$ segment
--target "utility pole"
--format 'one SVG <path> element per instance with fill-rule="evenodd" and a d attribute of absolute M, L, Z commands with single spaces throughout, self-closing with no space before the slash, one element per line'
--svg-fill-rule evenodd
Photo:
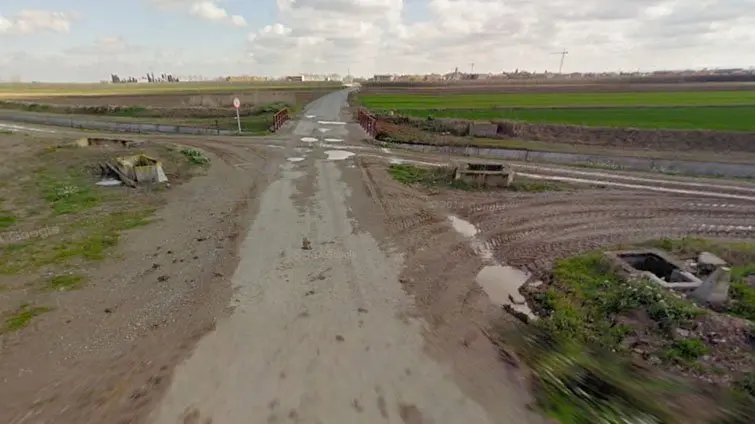
<path fill-rule="evenodd" d="M 560 63 L 559 68 L 559 72 L 557 73 L 561 74 L 565 57 L 569 52 L 565 50 L 562 50 L 564 51 L 552 53 L 555 54 L 561 55 Z"/>
<path fill-rule="evenodd" d="M 475 63 L 471 63 L 471 74 L 474 74 Z"/>

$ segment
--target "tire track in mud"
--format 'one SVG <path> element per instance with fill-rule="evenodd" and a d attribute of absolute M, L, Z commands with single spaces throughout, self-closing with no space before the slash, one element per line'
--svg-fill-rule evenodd
<path fill-rule="evenodd" d="M 475 253 L 435 244 L 430 235 L 439 232 L 438 226 L 448 228 L 446 217 L 453 214 L 476 225 L 485 248 L 492 252 L 497 260 L 542 275 L 548 271 L 554 260 L 600 248 L 667 237 L 676 238 L 689 236 L 735 240 L 755 238 L 755 203 L 744 201 L 711 201 L 690 195 L 657 193 L 627 189 L 587 189 L 564 192 L 516 193 L 501 191 L 480 193 L 455 191 L 433 196 L 423 194 L 394 181 L 378 164 L 371 168 L 367 165 L 373 184 L 380 186 L 378 199 L 384 206 L 388 230 L 400 239 L 425 239 L 411 244 L 430 246 L 447 253 L 446 261 L 456 261 L 470 258 Z"/>

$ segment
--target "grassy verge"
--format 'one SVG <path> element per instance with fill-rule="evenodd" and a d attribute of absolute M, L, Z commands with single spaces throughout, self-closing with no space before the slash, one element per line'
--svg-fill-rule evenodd
<path fill-rule="evenodd" d="M 459 180 L 454 180 L 454 172 L 452 168 L 448 167 L 440 167 L 424 168 L 413 165 L 401 164 L 394 164 L 389 166 L 388 171 L 391 176 L 397 181 L 409 185 L 418 185 L 430 190 L 448 189 L 471 190 L 481 190 L 486 188 Z M 538 180 L 533 180 L 517 177 L 511 185 L 501 189 L 505 190 L 519 192 L 534 192 L 557 191 L 565 190 L 576 186 L 564 183 L 556 182 L 549 182 Z"/>
<path fill-rule="evenodd" d="M 601 127 L 660 129 L 738 131 L 748 132 L 755 131 L 755 123 L 751 118 L 755 112 L 755 106 L 719 107 L 684 107 L 671 106 L 648 108 L 635 107 L 629 108 L 575 108 L 545 109 L 491 109 L 487 108 L 471 109 L 395 109 L 396 114 L 424 118 L 428 117 L 476 120 L 494 120 L 503 119 L 539 123 L 549 123 Z"/>
<path fill-rule="evenodd" d="M 445 94 L 440 92 L 436 95 L 429 95 L 412 93 L 400 94 L 359 94 L 359 102 L 368 108 L 383 110 L 471 108 L 549 107 L 566 106 L 592 106 L 596 107 L 615 106 L 704 106 L 727 105 L 755 105 L 755 92 L 749 91 L 686 91 L 675 92 L 574 93 L 499 93 L 477 94 Z"/>
<path fill-rule="evenodd" d="M 755 361 L 745 339 L 754 331 L 742 321 L 698 307 L 685 299 L 650 282 L 642 280 L 627 281 L 616 274 L 600 253 L 592 253 L 556 262 L 550 284 L 536 288 L 530 288 L 526 295 L 541 318 L 532 325 L 514 333 L 501 329 L 501 338 L 516 348 L 518 353 L 531 369 L 535 378 L 538 403 L 553 419 L 570 424 L 643 422 L 652 423 L 746 423 L 755 409 L 755 394 L 753 388 Z M 646 244 L 665 248 L 682 257 L 706 250 L 718 254 L 735 266 L 735 284 L 740 283 L 755 263 L 753 245 L 718 243 L 696 239 L 652 241 Z M 731 304 L 753 305 L 752 300 L 734 295 Z"/>

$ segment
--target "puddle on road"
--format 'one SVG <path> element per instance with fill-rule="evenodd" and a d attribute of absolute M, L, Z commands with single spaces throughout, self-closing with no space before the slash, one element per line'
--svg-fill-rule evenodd
<path fill-rule="evenodd" d="M 472 224 L 464 220 L 454 216 L 449 216 L 449 221 L 450 219 L 452 225 L 455 230 L 466 237 L 474 237 L 478 233 L 478 229 Z"/>
<path fill-rule="evenodd" d="M 302 136 L 301 141 L 309 143 L 313 143 L 318 141 L 318 139 L 314 137 L 303 137 Z"/>
<path fill-rule="evenodd" d="M 392 164 L 404 164 L 405 162 L 405 161 L 399 158 L 392 157 L 389 159 L 389 163 Z"/>
<path fill-rule="evenodd" d="M 336 138 L 325 138 L 324 141 L 334 143 L 332 142 L 338 143 L 343 141 L 342 139 Z"/>
<path fill-rule="evenodd" d="M 508 306 L 517 312 L 524 314 L 530 318 L 535 318 L 533 314 L 519 290 L 527 281 L 531 275 L 514 267 L 497 265 L 484 267 L 478 274 L 475 281 L 480 285 L 494 304 L 498 306 Z"/>
<path fill-rule="evenodd" d="M 323 125 L 346 125 L 346 123 L 345 122 L 335 121 L 318 121 L 318 124 Z"/>
<path fill-rule="evenodd" d="M 325 128 L 318 128 L 318 131 L 322 132 L 320 133 L 325 133 L 329 131 L 331 131 L 331 129 Z"/>
<path fill-rule="evenodd" d="M 303 157 L 291 157 L 286 159 L 290 162 L 299 162 L 305 160 L 305 158 Z"/>
<path fill-rule="evenodd" d="M 480 285 L 494 304 L 498 306 L 504 306 L 517 313 L 525 315 L 530 320 L 537 319 L 527 304 L 525 299 L 519 292 L 520 287 L 526 283 L 530 277 L 529 273 L 514 267 L 501 265 L 495 261 L 492 250 L 489 245 L 476 237 L 479 232 L 478 228 L 471 223 L 455 216 L 448 216 L 452 226 L 457 232 L 471 239 L 470 244 L 475 251 L 485 262 L 492 265 L 485 266 L 478 274 L 475 281 Z"/>
<path fill-rule="evenodd" d="M 323 152 L 329 157 L 326 159 L 331 160 L 342 160 L 346 159 L 355 155 L 353 152 L 351 152 L 343 150 L 330 150 Z"/>
<path fill-rule="evenodd" d="M 26 127 L 24 126 L 12 124 L 6 124 L 0 123 L 0 128 L 9 130 L 13 132 L 22 131 L 28 131 L 48 133 L 56 133 L 56 131 L 37 128 Z"/>
<path fill-rule="evenodd" d="M 391 152 L 391 150 L 387 148 L 381 148 L 381 150 L 383 153 L 390 154 Z"/>
<path fill-rule="evenodd" d="M 311 119 L 315 118 L 317 116 L 313 115 L 305 115 L 306 118 Z"/>

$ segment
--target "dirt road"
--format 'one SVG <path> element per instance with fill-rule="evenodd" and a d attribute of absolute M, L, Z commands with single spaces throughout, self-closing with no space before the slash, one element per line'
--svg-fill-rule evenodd
<path fill-rule="evenodd" d="M 484 423 L 528 423 L 521 404 L 513 403 L 510 417 L 492 417 L 457 386 L 450 371 L 424 353 L 423 321 L 410 319 L 412 304 L 398 281 L 402 261 L 399 255 L 386 255 L 373 235 L 363 230 L 361 220 L 369 221 L 369 216 L 356 217 L 353 211 L 368 202 L 352 159 L 315 146 L 302 161 L 301 138 L 325 135 L 332 138 L 348 138 L 355 126 L 340 124 L 344 92 L 327 96 L 312 104 L 284 147 L 294 161 L 282 166 L 280 176 L 262 195 L 257 216 L 240 250 L 241 262 L 231 281 L 236 290 L 232 303 L 235 312 L 199 343 L 192 357 L 177 368 L 166 398 L 152 416 L 152 423 L 195 423 L 232 424 L 244 422 L 293 423 Z"/>
<path fill-rule="evenodd" d="M 365 134 L 346 116 L 344 91 L 317 100 L 280 133 L 265 138 L 132 136 L 158 143 L 178 143 L 202 149 L 215 158 L 209 173 L 172 192 L 158 224 L 124 235 L 125 265 L 114 261 L 91 278 L 93 289 L 67 294 L 57 312 L 50 312 L 6 345 L 0 364 L 0 396 L 10 407 L 0 409 L 0 422 L 25 423 L 138 423 L 229 424 L 244 423 L 465 423 L 538 423 L 542 420 L 527 410 L 528 394 L 485 336 L 486 327 L 501 314 L 474 280 L 483 263 L 467 239 L 448 224 L 451 214 L 466 219 L 478 229 L 480 239 L 501 262 L 542 272 L 553 259 L 587 249 L 649 237 L 695 235 L 730 239 L 753 237 L 752 183 L 524 164 L 518 170 L 533 177 L 581 184 L 579 190 L 556 193 L 452 192 L 431 195 L 393 180 L 386 170 L 386 163 L 439 164 L 450 157 L 409 152 L 360 143 Z M 81 137 L 72 130 L 39 128 L 61 137 Z"/>

